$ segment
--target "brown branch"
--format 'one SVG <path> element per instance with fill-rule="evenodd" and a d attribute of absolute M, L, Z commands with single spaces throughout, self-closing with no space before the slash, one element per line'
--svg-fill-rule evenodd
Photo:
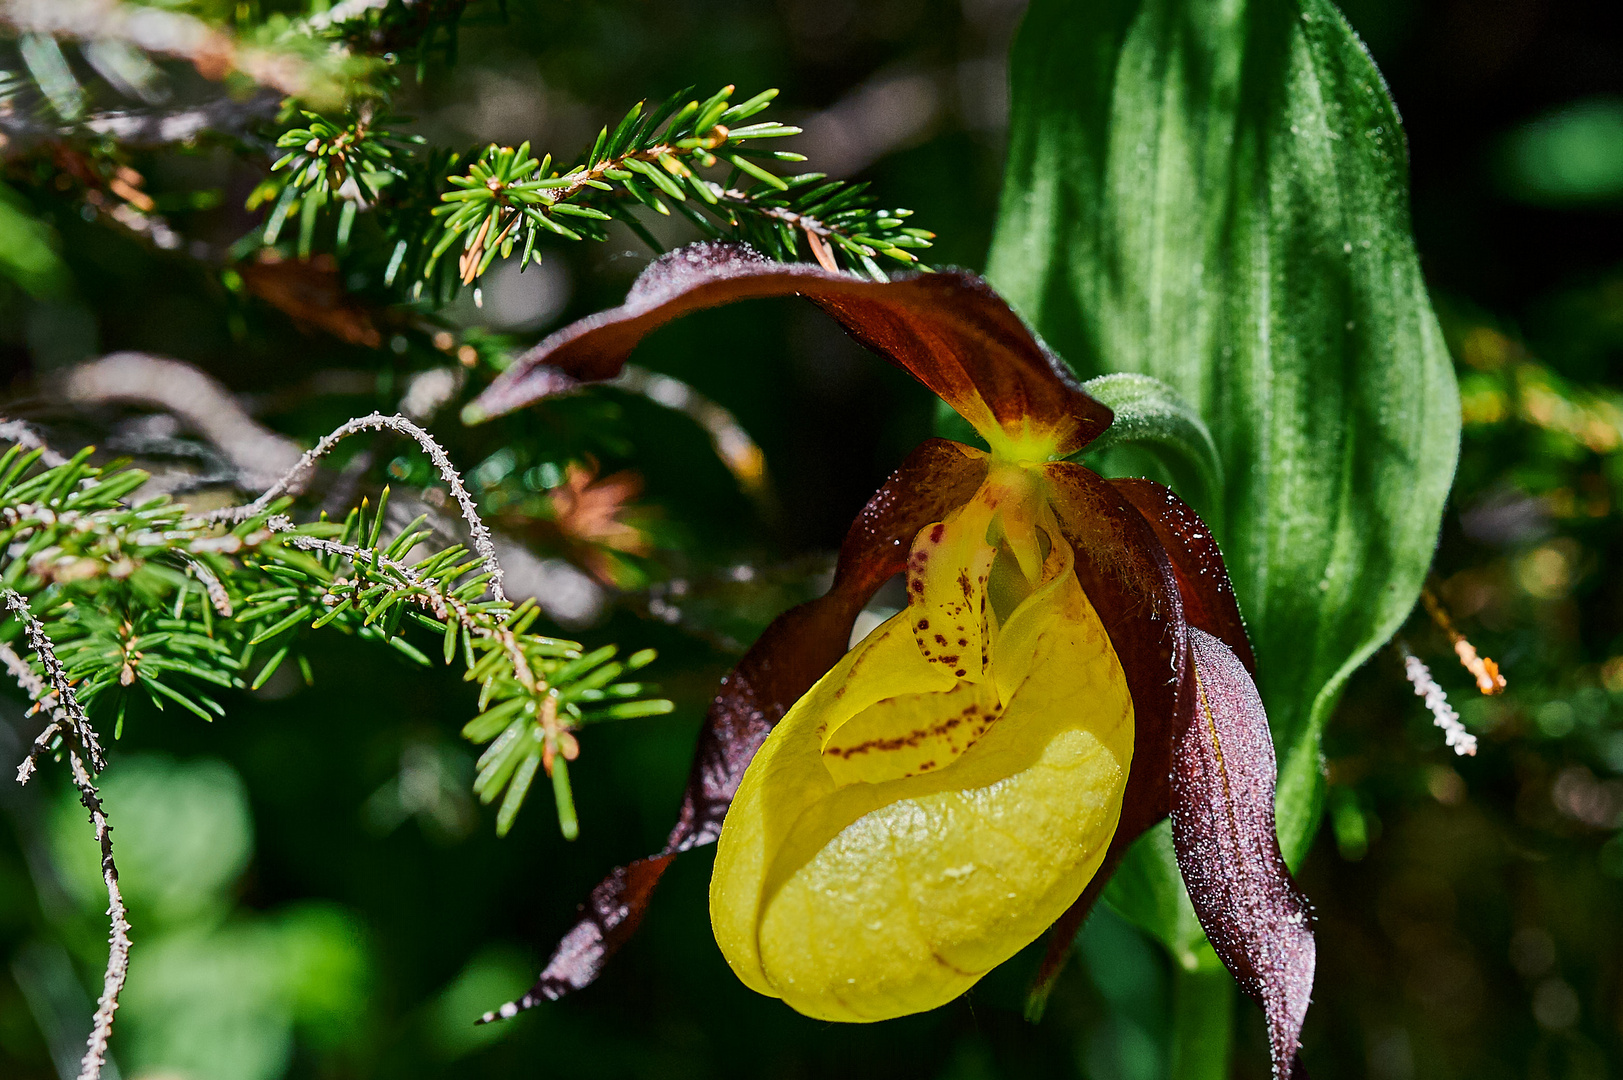
<path fill-rule="evenodd" d="M 300 450 L 292 440 L 270 431 L 252 419 L 225 386 L 197 368 L 181 361 L 135 352 L 118 352 L 74 367 L 61 379 L 59 393 L 68 400 L 81 406 L 123 401 L 159 408 L 177 417 L 216 447 L 229 460 L 249 490 L 257 490 L 273 483 L 301 461 Z"/>
<path fill-rule="evenodd" d="M 219 80 L 236 71 L 260 84 L 287 95 L 302 96 L 319 87 L 320 75 L 314 63 L 291 50 L 262 47 L 238 39 L 229 32 L 187 13 L 111 0 L 12 0 L 0 6 L 0 23 L 19 33 L 47 35 L 61 40 L 119 40 L 149 54 L 189 61 L 204 77 Z"/>
<path fill-rule="evenodd" d="M 1450 640 L 1461 665 L 1473 676 L 1480 692 L 1486 695 L 1496 695 L 1506 688 L 1506 680 L 1495 661 L 1480 655 L 1473 644 L 1454 625 L 1446 609 L 1428 584 L 1422 591 L 1422 601 L 1431 618 Z"/>
<path fill-rule="evenodd" d="M 40 141 L 61 139 L 84 133 L 115 139 L 126 149 L 152 149 L 195 142 L 201 139 L 221 140 L 248 139 L 255 128 L 276 118 L 284 95 L 263 88 L 244 100 L 227 95 L 204 103 L 182 107 L 115 110 L 90 114 L 73 123 L 50 120 L 45 114 L 20 111 L 0 116 L 0 132 L 8 138 L 7 155 L 15 155 L 19 149 L 30 148 Z"/>
<path fill-rule="evenodd" d="M 762 501 L 768 511 L 772 510 L 771 488 L 763 452 L 733 413 L 681 380 L 632 364 L 626 364 L 619 375 L 603 384 L 641 396 L 658 405 L 687 417 L 706 432 L 718 457 L 748 494 Z"/>
<path fill-rule="evenodd" d="M 40 461 L 49 469 L 65 463 L 67 459 L 49 447 L 28 423 L 16 420 L 0 419 L 0 441 L 16 443 L 29 450 L 42 450 Z"/>
<path fill-rule="evenodd" d="M 158 408 L 182 421 L 225 457 L 238 483 L 256 491 L 277 483 L 276 494 L 300 494 L 309 480 L 309 460 L 292 440 L 261 425 L 226 387 L 209 374 L 185 362 L 134 352 L 120 352 L 75 367 L 52 385 L 56 393 L 78 405 L 123 401 Z M 494 596 L 514 599 L 508 591 L 516 581 L 520 596 L 533 595 L 550 617 L 570 627 L 594 622 L 605 601 L 597 583 L 562 560 L 539 561 L 518 543 L 491 532 L 485 570 L 502 570 Z M 456 391 L 462 376 L 459 369 L 427 371 L 414 378 L 399 408 L 417 426 L 415 432 L 389 423 L 389 429 L 415 438 L 431 455 L 462 509 L 463 528 L 476 545 L 482 523 L 458 474 L 445 470 L 450 461 L 421 427 Z M 739 475 L 748 487 L 761 483 L 760 451 L 725 412 L 721 415 L 731 428 L 723 432 L 698 415 L 731 468 L 747 470 Z M 437 535 L 462 540 L 454 515 L 403 494 L 393 502 L 396 510 L 407 510 L 402 521 L 426 513 Z M 43 445 L 27 424 L 0 419 L 0 440 L 20 441 L 31 447 Z M 211 520 L 239 520 L 252 514 L 246 506 L 212 512 Z M 224 613 L 219 592 L 202 578 L 216 609 Z M 570 580 L 550 592 L 547 588 L 567 566 Z M 544 570 L 549 580 L 538 580 L 537 569 Z M 249 506 L 269 505 L 263 497 Z M 720 408 L 703 403 L 708 411 Z"/>

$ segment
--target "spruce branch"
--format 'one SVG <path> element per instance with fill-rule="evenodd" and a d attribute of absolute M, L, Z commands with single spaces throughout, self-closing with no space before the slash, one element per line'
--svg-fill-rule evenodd
<path fill-rule="evenodd" d="M 396 118 L 376 117 L 372 103 L 364 103 L 346 123 L 335 122 L 313 112 L 301 112 L 307 126 L 288 129 L 277 138 L 276 147 L 289 151 L 271 165 L 272 174 L 248 199 L 249 210 L 268 202 L 273 208 L 264 228 L 263 243 L 275 244 L 285 223 L 296 215 L 300 224 L 298 250 L 300 258 L 310 257 L 317 218 L 329 201 L 341 203 L 334 248 L 341 255 L 348 247 L 356 214 L 377 201 L 380 188 L 393 181 L 410 179 L 395 159 L 425 141 L 419 136 L 402 135 L 385 126 Z"/>
<path fill-rule="evenodd" d="M 310 675 L 302 644 L 304 634 L 329 628 L 386 644 L 419 665 L 432 663 L 406 632 L 415 624 L 435 633 L 447 665 L 461 659 L 465 679 L 479 686 L 478 714 L 463 730 L 473 742 L 489 742 L 475 790 L 486 803 L 501 797 L 497 831 L 507 833 L 537 774 L 550 775 L 561 828 L 571 838 L 579 831 L 565 763 L 579 752 L 573 730 L 589 722 L 669 712 L 670 702 L 646 698 L 652 687 L 622 678 L 653 659 L 649 650 L 619 662 L 613 645 L 585 653 L 578 643 L 535 634 L 530 628 L 543 609 L 534 597 L 516 606 L 500 595 L 485 598 L 500 567 L 492 553 L 453 544 L 411 560 L 432 534 L 425 514 L 400 530 L 386 531 L 388 489 L 372 514 L 364 502 L 341 523 L 322 520 L 296 526 L 284 511 L 317 459 L 348 433 L 371 429 L 398 430 L 425 445 L 447 483 L 466 497 L 470 528 L 484 526 L 449 459 L 426 432 L 401 418 L 372 415 L 342 426 L 259 501 L 213 514 L 196 514 L 161 497 L 130 507 L 123 499 L 147 478 L 139 469 L 93 469 L 84 450 L 58 467 L 34 472 L 41 453 L 13 446 L 0 459 L 0 581 L 14 586 L 9 607 L 34 619 L 23 627 L 57 718 L 38 741 L 22 774 L 31 773 L 39 755 L 59 746 L 73 752 L 93 744 L 74 727 L 75 716 L 100 715 L 112 719 L 117 739 L 132 690 L 161 708 L 173 704 L 205 720 L 226 714 L 213 691 L 259 688 L 290 658 Z"/>
<path fill-rule="evenodd" d="M 424 263 L 423 276 L 431 278 L 440 258 L 461 240 L 458 279 L 470 285 L 499 257 L 506 259 L 519 249 L 521 269 L 538 258 L 537 240 L 547 234 L 569 239 L 608 239 L 605 223 L 619 219 L 657 250 L 659 246 L 637 218 L 638 206 L 669 216 L 673 207 L 709 237 L 747 240 L 773 259 L 798 259 L 803 245 L 825 267 L 855 266 L 883 281 L 885 275 L 876 260 L 880 255 L 909 266 L 919 261 L 910 249 L 927 248 L 934 234 L 905 224 L 911 211 L 876 209 L 865 185 L 828 180 L 818 172 L 782 178 L 760 162 L 799 162 L 804 156 L 757 146 L 763 140 L 799 134 L 798 128 L 771 122 L 743 123 L 766 108 L 778 92 L 771 89 L 734 106 L 728 101 L 735 88 L 729 85 L 707 100 L 681 103 L 685 89 L 645 115 L 643 102 L 634 106 L 611 132 L 605 126 L 591 150 L 573 167 L 561 173 L 551 169 L 552 157 L 534 158 L 527 143 L 515 148 L 491 145 L 462 173 L 448 178 L 455 190 L 440 195 L 443 205 L 434 209 L 438 234 Z M 701 176 L 698 170 L 730 165 L 725 184 Z"/>
<path fill-rule="evenodd" d="M 491 744 L 479 761 L 475 792 L 486 804 L 505 794 L 497 818 L 498 835 L 507 833 L 539 770 L 551 779 L 562 832 L 570 839 L 579 833 L 566 763 L 579 754 L 574 728 L 601 720 L 654 715 L 670 711 L 667 700 L 640 700 L 649 687 L 618 680 L 654 659 L 647 649 L 620 663 L 613 645 L 583 655 L 577 643 L 534 634 L 528 630 L 542 610 L 532 598 L 514 608 L 504 601 L 479 601 L 485 575 L 461 579 L 481 565 L 458 545 L 408 567 L 400 558 L 424 536 L 415 523 L 386 546 L 380 546 L 379 527 L 387 504 L 381 502 L 369 531 L 363 512 L 353 513 L 338 536 L 292 535 L 289 545 L 324 557 L 322 572 L 307 572 L 301 580 L 287 571 L 278 575 L 285 586 L 249 599 L 289 606 L 312 585 L 318 590 L 312 602 L 308 589 L 297 617 L 324 610 L 312 625 L 321 626 L 342 619 L 363 631 L 374 624 L 396 629 L 408 604 L 418 609 L 413 618 L 441 634 L 444 662 L 453 663 L 460 648 L 467 680 L 481 683 L 480 713 L 462 729 L 465 738 Z M 266 641 L 296 620 L 292 614 L 253 641 Z M 272 515 L 271 530 L 290 531 L 292 522 Z"/>
<path fill-rule="evenodd" d="M 447 663 L 461 650 L 468 679 L 481 685 L 479 714 L 464 730 L 469 737 L 490 742 L 475 789 L 486 803 L 503 795 L 496 828 L 507 833 L 538 772 L 550 775 L 562 831 L 571 838 L 579 833 L 566 764 L 580 749 L 571 729 L 592 720 L 668 712 L 669 702 L 643 700 L 645 686 L 616 680 L 653 657 L 648 651 L 617 664 L 612 646 L 583 656 L 579 645 L 529 632 L 540 607 L 481 600 L 489 577 L 478 572 L 488 562 L 456 545 L 409 565 L 403 560 L 425 536 L 418 523 L 388 541 L 381 535 L 387 496 L 369 525 L 364 509 L 353 512 L 343 528 L 320 522 L 298 528 L 281 512 L 287 498 L 272 495 L 231 528 L 158 498 L 131 508 L 123 499 L 147 478 L 140 470 L 92 468 L 86 451 L 38 472 L 46 447 L 13 445 L 0 461 L 0 602 L 22 629 L 34 664 L 0 640 L 0 663 L 50 719 L 18 772 L 26 783 L 42 754 L 60 746 L 102 849 L 102 870 L 109 897 L 110 947 L 103 987 L 80 1074 L 82 1080 L 99 1078 L 128 965 L 129 926 L 112 849 L 111 828 L 90 773 L 106 763 L 86 706 L 138 683 L 160 707 L 168 699 L 205 718 L 224 710 L 174 677 L 225 687 L 245 687 L 254 645 L 281 644 L 252 683 L 260 686 L 292 648 L 291 635 L 314 614 L 313 628 L 330 625 L 384 640 L 422 664 L 429 659 L 400 633 L 401 613 L 411 603 L 415 620 L 440 634 Z M 367 417 L 348 428 L 389 427 L 433 444 L 426 432 L 398 418 Z M 455 487 L 461 483 L 437 444 L 431 452 Z M 25 426 L 7 422 L 8 436 L 40 442 Z M 279 485 L 284 490 L 297 486 L 317 455 Z M 162 611 L 156 602 L 163 585 L 172 587 L 173 607 Z M 46 617 L 40 618 L 21 590 L 32 591 Z"/>

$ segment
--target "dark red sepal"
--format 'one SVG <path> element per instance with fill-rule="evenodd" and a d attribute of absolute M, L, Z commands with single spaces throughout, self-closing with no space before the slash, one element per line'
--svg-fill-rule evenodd
<path fill-rule="evenodd" d="M 678 819 L 661 853 L 614 869 L 592 892 L 571 929 L 562 938 L 534 986 L 523 997 L 484 1015 L 480 1022 L 504 1018 L 589 985 L 641 921 L 657 881 L 677 853 L 714 841 L 746 768 L 772 728 L 790 707 L 846 653 L 854 620 L 881 585 L 902 570 L 916 532 L 969 500 L 985 478 L 987 459 L 947 440 L 932 439 L 919 446 L 871 499 L 853 523 L 841 548 L 833 584 L 825 596 L 787 611 L 773 622 L 721 684 L 701 730 Z"/>
<path fill-rule="evenodd" d="M 1225 562 L 1209 526 L 1167 486 L 1145 479 L 1119 479 L 1110 481 L 1144 516 L 1162 543 L 1177 578 L 1186 621 L 1225 642 L 1254 677 L 1256 671 L 1255 660 Z"/>
<path fill-rule="evenodd" d="M 563 936 L 533 987 L 523 996 L 483 1015 L 476 1023 L 482 1024 L 513 1016 L 546 1000 L 554 1000 L 592 983 L 606 961 L 638 929 L 655 886 L 675 854 L 661 853 L 614 869 L 593 891 L 579 910 L 576 924 Z"/>
<path fill-rule="evenodd" d="M 1274 749 L 1262 703 L 1247 668 L 1224 642 L 1197 627 L 1187 633 L 1198 695 L 1192 721 L 1178 737 L 1174 753 L 1172 827 L 1174 845 L 1187 890 L 1208 940 L 1245 992 L 1261 1005 L 1267 1023 L 1275 1077 L 1292 1077 L 1302 1024 L 1310 999 L 1316 960 L 1310 908 L 1290 877 L 1278 843 L 1274 809 L 1276 766 Z"/>
<path fill-rule="evenodd" d="M 705 242 L 668 253 L 649 265 L 632 287 L 623 306 L 592 315 L 554 333 L 515 361 L 469 408 L 470 419 L 503 414 L 575 387 L 579 383 L 617 376 L 635 346 L 652 330 L 687 313 L 747 299 L 799 294 L 818 304 L 864 345 L 912 375 L 982 431 L 999 426 L 1015 437 L 1036 433 L 1050 440 L 1055 456 L 1071 453 L 1096 437 L 1112 420 L 1111 410 L 1085 393 L 1065 366 L 982 279 L 962 271 L 920 273 L 884 283 L 827 270 L 815 264 L 775 264 L 742 245 Z"/>

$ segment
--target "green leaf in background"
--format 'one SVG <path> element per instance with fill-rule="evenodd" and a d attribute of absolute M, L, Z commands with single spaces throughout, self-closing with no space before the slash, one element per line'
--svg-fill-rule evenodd
<path fill-rule="evenodd" d="M 1516 199 L 1537 204 L 1560 205 L 1613 201 L 1623 197 L 1623 97 L 1595 97 L 1568 104 L 1517 128 L 1505 138 L 1500 149 L 1497 173 L 1501 189 Z"/>
<path fill-rule="evenodd" d="M 1280 753 L 1279 824 L 1286 855 L 1295 863 L 1307 849 L 1322 800 L 1319 736 L 1348 678 L 1399 626 L 1414 604 L 1431 558 L 1457 454 L 1460 417 L 1455 377 L 1423 283 L 1410 231 L 1404 142 L 1395 110 L 1373 63 L 1339 12 L 1324 0 L 1033 0 L 1013 52 L 1011 147 L 988 275 L 1083 377 L 1128 370 L 1160 378 L 1196 407 L 1215 439 L 1225 484 L 1218 532 L 1258 656 L 1259 684 Z M 1108 895 L 1182 952 L 1192 947 L 1160 895 L 1129 900 L 1125 886 Z M 1123 873 L 1148 889 L 1179 889 L 1176 875 L 1130 864 Z M 1170 853 L 1141 843 L 1133 859 L 1165 861 Z"/>
<path fill-rule="evenodd" d="M 6 185 L 0 183 L 0 278 L 9 279 L 33 296 L 56 295 L 67 287 L 70 273 L 55 249 L 53 231 L 35 216 L 22 196 Z"/>

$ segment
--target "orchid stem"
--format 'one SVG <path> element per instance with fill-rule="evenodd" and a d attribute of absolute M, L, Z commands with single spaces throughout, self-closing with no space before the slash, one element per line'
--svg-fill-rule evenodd
<path fill-rule="evenodd" d="M 1206 945 L 1201 947 L 1201 963 L 1192 968 L 1173 965 L 1173 1024 L 1169 1080 L 1226 1080 L 1229 1072 L 1234 1012 L 1235 990 L 1233 979 Z"/>

